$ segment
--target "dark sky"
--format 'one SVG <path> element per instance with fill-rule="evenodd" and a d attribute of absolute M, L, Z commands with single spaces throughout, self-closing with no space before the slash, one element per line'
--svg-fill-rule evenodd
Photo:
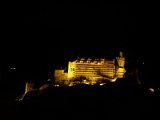
<path fill-rule="evenodd" d="M 117 50 L 122 49 L 128 49 L 130 47 L 128 45 L 135 40 L 137 34 L 136 31 L 137 17 L 135 12 L 129 7 L 134 7 L 126 4 L 107 4 L 99 2 L 95 4 L 78 4 L 70 3 L 58 4 L 54 3 L 51 5 L 43 4 L 45 5 L 32 5 L 21 7 L 21 9 L 11 11 L 11 19 L 12 19 L 10 28 L 11 38 L 15 40 L 9 46 L 14 51 L 15 56 L 24 56 L 24 59 L 28 59 L 32 57 L 36 59 L 41 56 L 46 58 L 47 56 L 54 60 L 56 56 L 60 58 L 66 56 L 74 56 L 80 54 L 95 54 L 96 56 L 100 54 L 106 55 L 107 51 Z"/>
<path fill-rule="evenodd" d="M 3 48 L 1 51 L 4 59 L 4 63 L 6 66 L 15 64 L 17 66 L 23 71 L 32 71 L 32 75 L 36 71 L 37 76 L 46 69 L 54 67 L 59 67 L 68 61 L 68 60 L 76 58 L 77 56 L 92 57 L 104 57 L 113 54 L 117 54 L 117 51 L 122 50 L 125 52 L 128 57 L 132 58 L 140 57 L 147 58 L 149 53 L 149 55 L 153 56 L 153 52 L 155 52 L 158 45 L 155 42 L 154 35 L 155 37 L 153 26 L 155 26 L 154 19 L 156 19 L 154 13 L 156 14 L 153 9 L 151 10 L 155 6 L 140 6 L 136 4 L 107 4 L 104 2 L 99 2 L 82 4 L 78 3 L 70 2 L 64 2 L 60 3 L 54 2 L 52 3 L 38 3 L 35 5 L 31 3 L 26 3 L 21 6 L 15 5 L 11 5 L 5 8 L 4 11 L 5 16 L 4 23 L 4 35 L 3 39 L 4 43 L 1 48 Z"/>

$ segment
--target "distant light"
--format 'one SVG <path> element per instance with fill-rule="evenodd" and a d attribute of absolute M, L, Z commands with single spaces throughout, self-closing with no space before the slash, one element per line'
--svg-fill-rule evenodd
<path fill-rule="evenodd" d="M 101 83 L 98 85 L 102 86 L 106 83 Z"/>
<path fill-rule="evenodd" d="M 49 81 L 51 81 L 51 79 L 46 80 Z"/>
<path fill-rule="evenodd" d="M 15 70 L 16 68 L 15 67 L 11 67 L 10 69 Z"/>
<path fill-rule="evenodd" d="M 153 88 L 149 88 L 149 91 L 153 93 L 154 91 L 154 89 Z"/>
<path fill-rule="evenodd" d="M 56 87 L 57 87 L 61 86 L 58 84 L 53 85 Z"/>
<path fill-rule="evenodd" d="M 144 63 L 145 62 L 141 63 L 144 64 Z"/>

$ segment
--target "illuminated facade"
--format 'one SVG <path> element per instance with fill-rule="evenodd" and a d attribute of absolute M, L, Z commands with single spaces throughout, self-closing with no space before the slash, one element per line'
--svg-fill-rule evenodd
<path fill-rule="evenodd" d="M 25 87 L 25 94 L 33 90 L 34 90 L 34 84 L 32 83 L 26 82 Z"/>
<path fill-rule="evenodd" d="M 118 78 L 123 78 L 124 73 L 126 72 L 124 67 L 125 65 L 125 59 L 122 52 L 120 52 L 119 57 L 116 57 L 116 59 L 107 59 L 103 58 L 99 59 L 92 59 L 88 58 L 86 59 L 84 58 L 78 59 L 74 61 L 69 61 L 68 66 L 68 73 L 65 73 L 64 70 L 55 70 L 55 75 L 54 73 L 55 79 L 55 81 L 59 81 L 63 80 L 68 81 L 68 82 L 80 77 L 84 77 L 87 80 L 91 82 L 89 83 L 95 83 L 99 80 L 114 80 Z"/>
<path fill-rule="evenodd" d="M 85 59 L 81 58 L 83 59 L 72 61 L 74 62 L 69 62 L 68 69 L 68 80 L 73 79 L 77 77 L 83 76 L 87 78 L 85 79 L 91 80 L 95 80 L 95 81 L 99 79 L 104 79 L 106 75 L 107 76 L 110 78 L 114 78 L 115 74 L 115 60 L 97 59 Z"/>
<path fill-rule="evenodd" d="M 54 78 L 56 83 L 60 82 L 61 81 L 66 81 L 68 76 L 68 72 L 67 74 L 63 69 L 58 69 L 60 70 L 55 70 L 54 73 Z"/>

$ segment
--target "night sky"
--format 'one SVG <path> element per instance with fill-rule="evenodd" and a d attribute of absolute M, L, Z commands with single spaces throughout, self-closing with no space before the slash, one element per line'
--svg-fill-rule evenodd
<path fill-rule="evenodd" d="M 102 2 L 94 4 L 77 4 L 69 3 L 59 4 L 45 5 L 47 4 L 42 5 L 30 6 L 26 5 L 20 9 L 11 11 L 11 19 L 13 19 L 11 25 L 10 34 L 11 32 L 10 38 L 14 38 L 8 46 L 12 53 L 11 54 L 16 56 L 14 61 L 20 62 L 19 61 L 21 57 L 25 61 L 36 61 L 42 59 L 47 61 L 48 60 L 51 62 L 56 60 L 60 60 L 65 57 L 74 57 L 78 55 L 92 55 L 98 56 L 99 55 L 106 56 L 108 51 L 123 49 L 121 50 L 132 50 L 131 46 L 133 46 L 129 44 L 137 45 L 138 40 L 135 40 L 137 36 L 136 26 L 137 22 L 137 18 L 136 14 L 132 8 L 133 7 L 126 4 L 106 4 Z M 17 56 L 19 60 L 17 61 Z"/>
<path fill-rule="evenodd" d="M 143 58 L 144 59 L 149 58 L 148 62 L 153 59 L 148 56 L 148 52 L 153 58 L 157 52 L 157 47 L 158 45 L 155 39 L 155 35 L 154 31 L 153 26 L 155 26 L 155 17 L 153 13 L 154 9 L 150 10 L 152 6 L 140 6 L 136 4 L 107 4 L 104 2 L 87 3 L 85 4 L 70 2 L 64 2 L 60 3 L 54 2 L 52 3 L 42 3 L 34 5 L 31 3 L 27 3 L 21 6 L 15 5 L 16 6 L 9 5 L 4 11 L 5 16 L 4 23 L 4 38 L 3 36 L 4 43 L 1 48 L 2 55 L 3 61 L 3 65 L 6 70 L 7 71 L 10 66 L 16 66 L 17 68 L 19 79 L 39 79 L 41 78 L 46 79 L 46 75 L 49 70 L 53 70 L 55 68 L 59 68 L 67 65 L 67 61 L 76 59 L 78 56 L 83 57 L 104 57 L 108 55 L 115 55 L 120 50 L 124 51 L 125 55 L 129 58 L 139 59 Z"/>

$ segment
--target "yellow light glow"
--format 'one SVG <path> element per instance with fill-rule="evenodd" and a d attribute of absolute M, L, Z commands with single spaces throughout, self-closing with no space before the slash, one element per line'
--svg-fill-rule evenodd
<path fill-rule="evenodd" d="M 113 78 L 115 79 L 111 79 L 110 82 L 116 82 L 117 78 Z"/>
<path fill-rule="evenodd" d="M 72 82 L 67 86 L 73 86 L 74 84 Z"/>
<path fill-rule="evenodd" d="M 98 84 L 101 86 L 102 86 L 105 84 L 103 83 Z"/>
<path fill-rule="evenodd" d="M 25 94 L 30 91 L 35 90 L 33 89 L 34 85 L 33 83 L 32 83 L 26 82 L 25 87 Z"/>
<path fill-rule="evenodd" d="M 151 92 L 155 92 L 154 88 L 149 88 L 150 93 Z"/>

